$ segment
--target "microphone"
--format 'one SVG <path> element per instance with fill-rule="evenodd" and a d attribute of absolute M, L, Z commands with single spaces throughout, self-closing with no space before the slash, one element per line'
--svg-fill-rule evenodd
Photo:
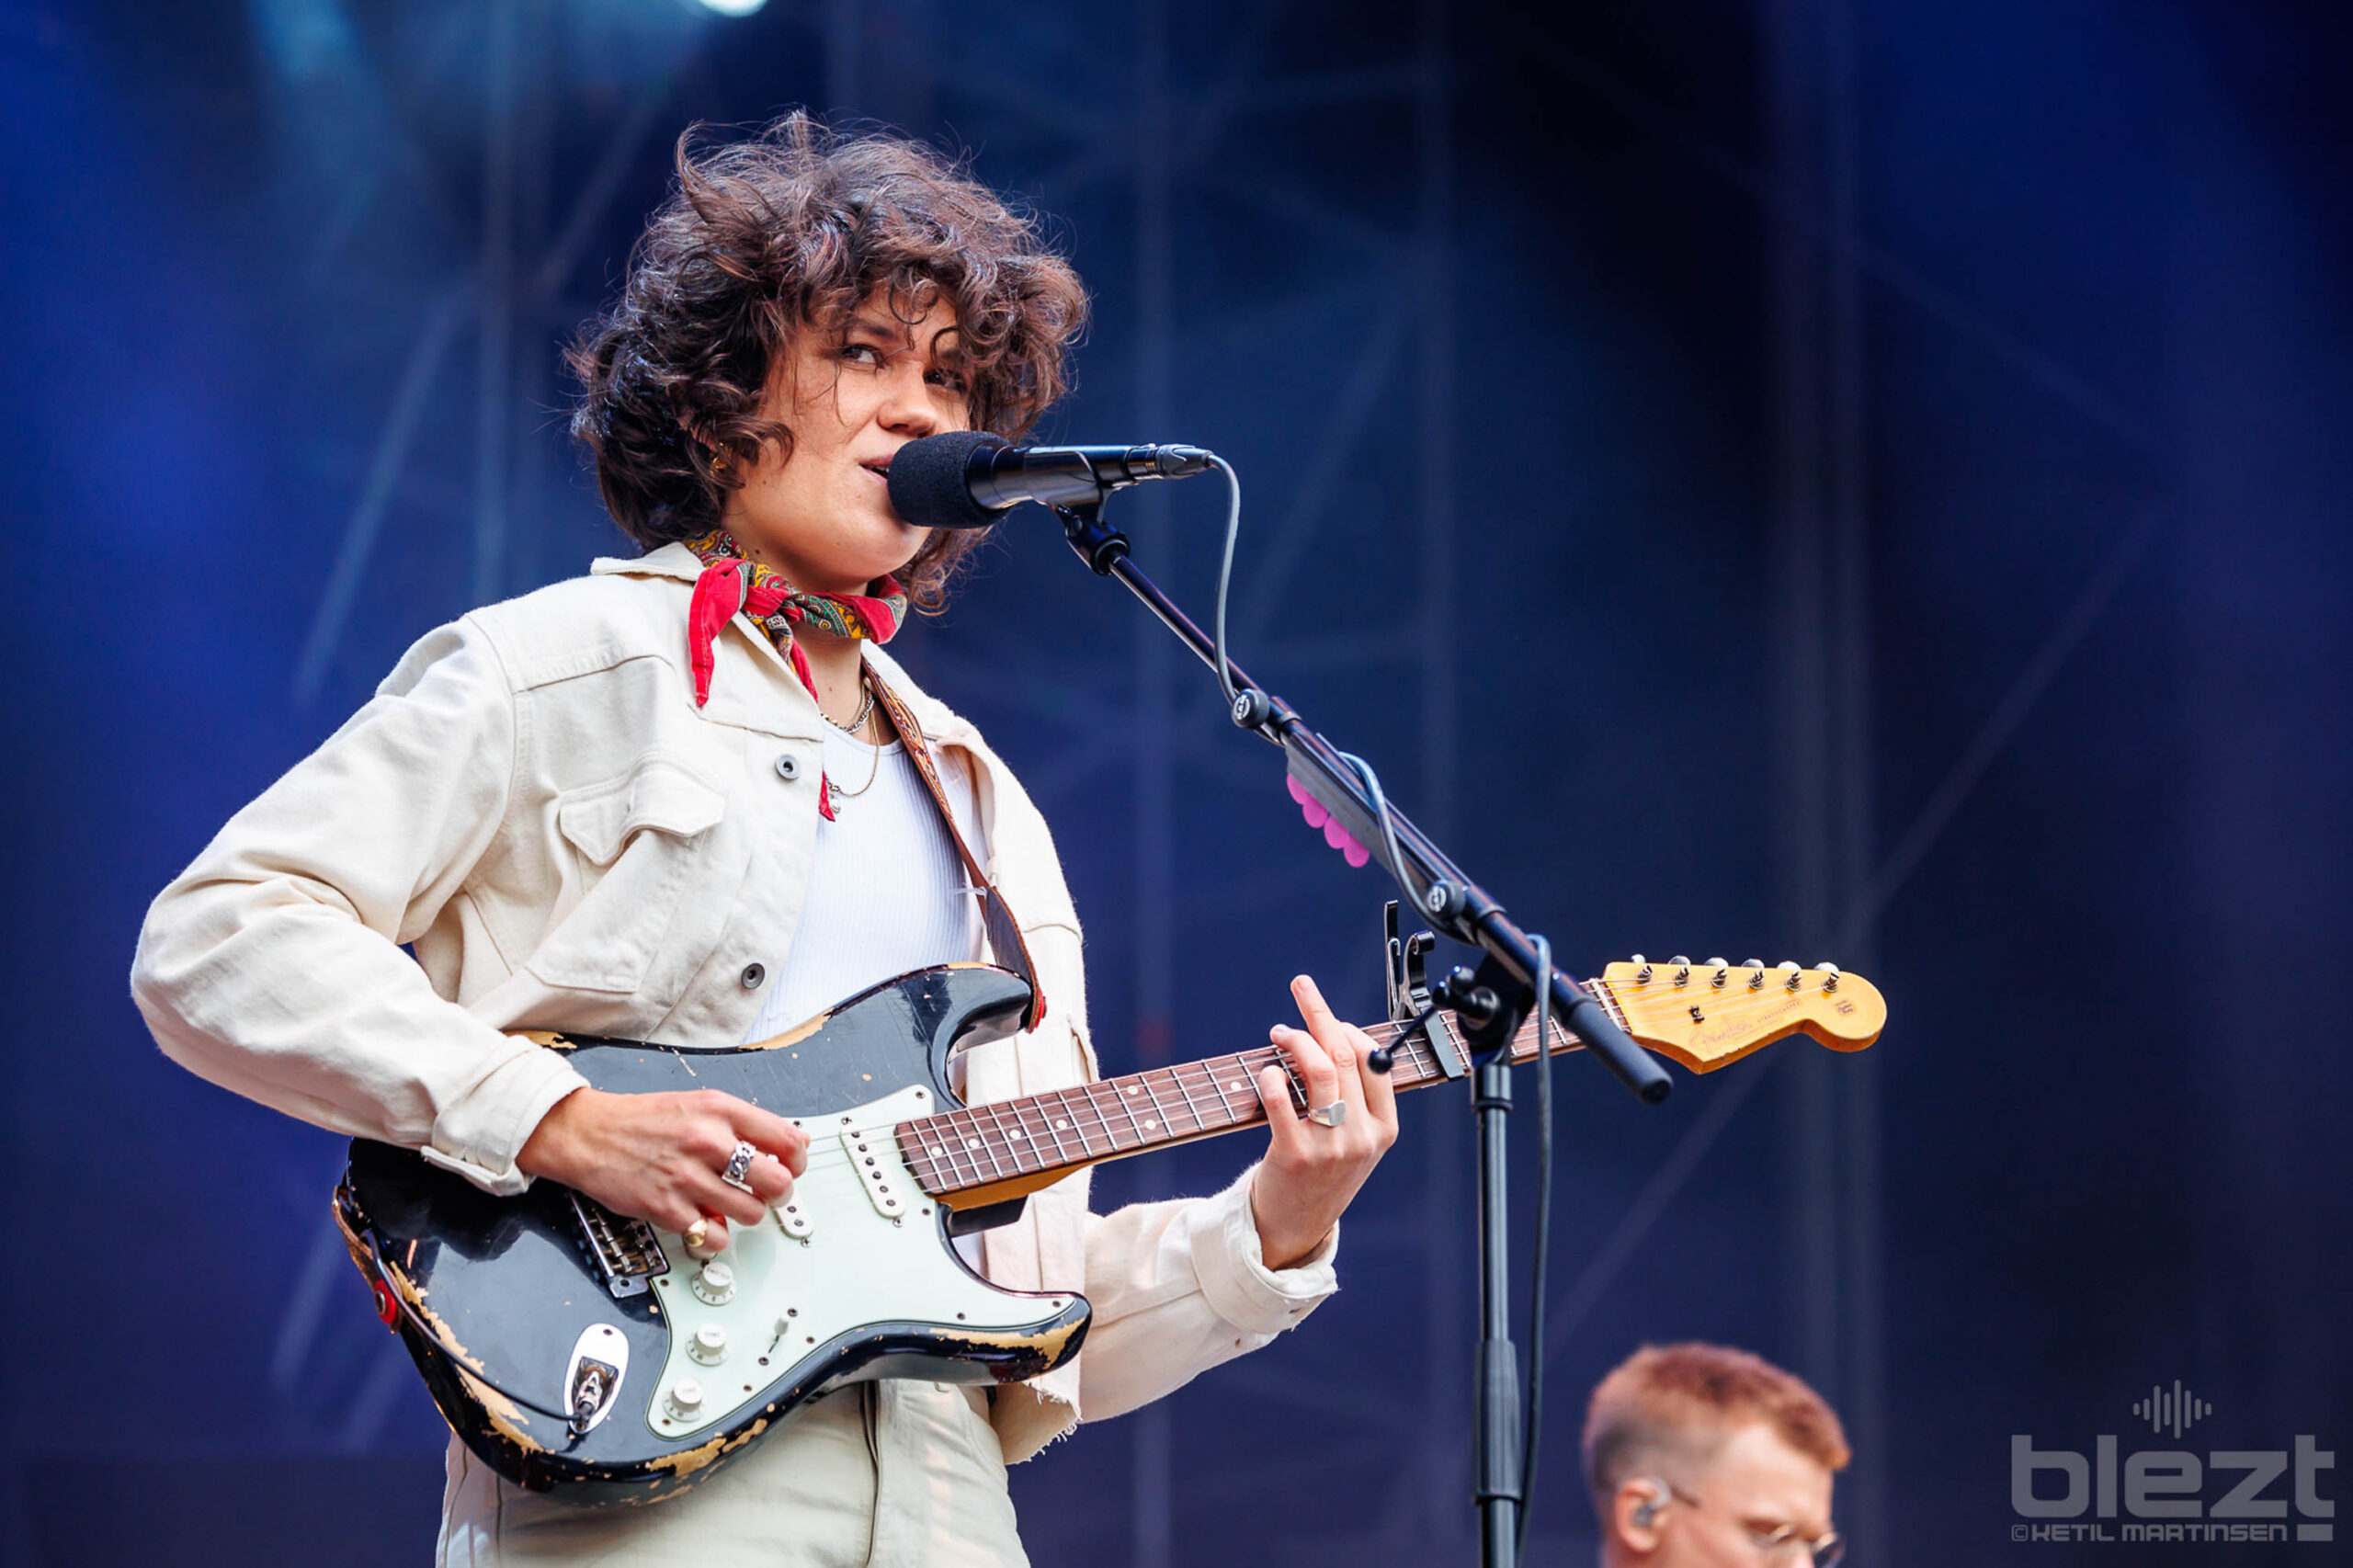
<path fill-rule="evenodd" d="M 980 528 L 997 523 L 1006 510 L 1026 500 L 1054 506 L 1093 506 L 1111 491 L 1148 480 L 1187 477 L 1207 471 L 1212 455 L 1204 449 L 1186 445 L 1101 446 L 1013 446 L 984 431 L 957 431 L 915 439 L 904 445 L 892 460 L 887 482 L 892 506 L 907 524 L 928 528 Z"/>

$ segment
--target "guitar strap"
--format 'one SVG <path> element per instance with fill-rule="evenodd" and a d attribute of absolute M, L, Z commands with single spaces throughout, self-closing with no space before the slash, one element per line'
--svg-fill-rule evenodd
<path fill-rule="evenodd" d="M 868 664 L 864 675 L 897 732 L 935 804 L 972 883 L 983 898 L 985 934 L 994 960 L 1021 977 L 1031 988 L 1032 999 L 1024 1019 L 1024 1028 L 1034 1028 L 1046 1018 L 1046 998 L 1015 916 L 968 843 L 950 807 L 928 741 L 909 708 Z"/>

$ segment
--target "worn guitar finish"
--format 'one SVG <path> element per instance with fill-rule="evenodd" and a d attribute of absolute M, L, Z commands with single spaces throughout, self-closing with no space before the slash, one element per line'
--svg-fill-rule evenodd
<path fill-rule="evenodd" d="M 950 1051 L 1016 1028 L 1030 991 L 1018 978 L 991 967 L 963 964 L 902 976 L 759 1048 L 688 1051 L 629 1041 L 546 1036 L 597 1088 L 620 1093 L 717 1088 L 801 1122 L 812 1135 L 810 1170 L 767 1225 L 731 1227 L 732 1293 L 715 1302 L 678 1236 L 616 1219 L 551 1181 L 515 1198 L 495 1198 L 407 1151 L 358 1140 L 335 1207 L 353 1252 L 454 1431 L 483 1460 L 517 1483 L 582 1503 L 648 1503 L 674 1494 L 745 1449 L 801 1403 L 838 1385 L 891 1375 L 963 1383 L 1029 1379 L 1066 1361 L 1084 1339 L 1088 1308 L 1080 1296 L 1014 1292 L 982 1280 L 948 1244 L 951 1210 L 927 1199 L 910 1177 L 875 1195 L 837 1133 L 879 1126 L 878 1163 L 892 1122 L 957 1103 L 947 1085 Z M 605 1397 L 585 1431 L 574 1431 L 580 1360 L 602 1364 Z M 723 1330 L 719 1360 L 706 1365 L 696 1335 L 708 1324 Z M 682 1380 L 699 1385 L 699 1409 L 681 1409 L 673 1396 Z M 630 1259 L 628 1232 L 653 1244 Z M 592 1226 L 616 1241 L 600 1250 Z"/>
<path fill-rule="evenodd" d="M 654 1503 L 711 1472 L 818 1394 L 857 1381 L 892 1376 L 960 1382 L 1026 1381 L 1063 1364 L 1081 1346 L 1090 1309 L 1076 1293 L 1008 1291 L 983 1279 L 955 1254 L 952 1236 L 1015 1218 L 1028 1194 L 1097 1163 L 1265 1122 L 1255 1074 L 1271 1065 L 1289 1076 L 1293 1112 L 1306 1110 L 1303 1085 L 1271 1046 L 966 1108 L 949 1085 L 954 1051 L 1017 1030 L 1031 996 L 1026 982 L 997 969 L 970 963 L 917 971 L 877 986 L 779 1038 L 752 1047 L 696 1051 L 636 1041 L 544 1035 L 597 1088 L 623 1093 L 717 1088 L 798 1121 L 811 1135 L 808 1168 L 766 1223 L 734 1227 L 722 1258 L 698 1267 L 676 1234 L 621 1218 L 549 1180 L 515 1198 L 494 1198 L 410 1152 L 358 1141 L 335 1207 L 353 1255 L 457 1435 L 483 1460 L 516 1483 L 585 1504 Z M 1884 1027 L 1885 1005 L 1870 983 L 1834 969 L 1633 959 L 1586 984 L 1631 1036 L 1695 1071 L 1707 1072 L 1800 1030 L 1840 1051 L 1869 1046 Z M 1366 1031 L 1393 1052 L 1391 1081 L 1400 1091 L 1462 1079 L 1470 1062 L 1442 1014 L 1423 1033 L 1383 1024 Z M 1515 1062 L 1579 1046 L 1559 1028 L 1540 1049 L 1531 1021 L 1508 1045 Z"/>

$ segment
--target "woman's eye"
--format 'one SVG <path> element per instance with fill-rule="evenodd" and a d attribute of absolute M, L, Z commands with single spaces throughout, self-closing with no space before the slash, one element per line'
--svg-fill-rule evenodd
<path fill-rule="evenodd" d="M 876 365 L 881 362 L 881 351 L 874 345 L 863 343 L 852 342 L 846 343 L 842 350 L 842 358 L 852 362 L 868 365 Z"/>
<path fill-rule="evenodd" d="M 961 394 L 967 392 L 969 389 L 966 379 L 961 374 L 947 370 L 933 370 L 927 378 L 933 384 L 940 386 L 950 392 Z"/>

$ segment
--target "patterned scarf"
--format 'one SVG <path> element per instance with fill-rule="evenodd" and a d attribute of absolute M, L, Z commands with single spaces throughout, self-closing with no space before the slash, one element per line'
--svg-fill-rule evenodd
<path fill-rule="evenodd" d="M 697 706 L 707 704 L 715 663 L 714 643 L 720 629 L 739 611 L 747 612 L 788 661 L 814 702 L 818 697 L 807 660 L 795 637 L 795 623 L 803 623 L 833 635 L 887 642 L 903 623 L 907 599 L 901 584 L 888 574 L 878 582 L 879 596 L 813 594 L 798 590 L 770 567 L 747 560 L 729 531 L 719 529 L 685 542 L 705 564 L 690 600 L 688 628 L 689 654 Z M 822 816 L 835 820 L 830 790 L 821 769 L 819 799 Z"/>

